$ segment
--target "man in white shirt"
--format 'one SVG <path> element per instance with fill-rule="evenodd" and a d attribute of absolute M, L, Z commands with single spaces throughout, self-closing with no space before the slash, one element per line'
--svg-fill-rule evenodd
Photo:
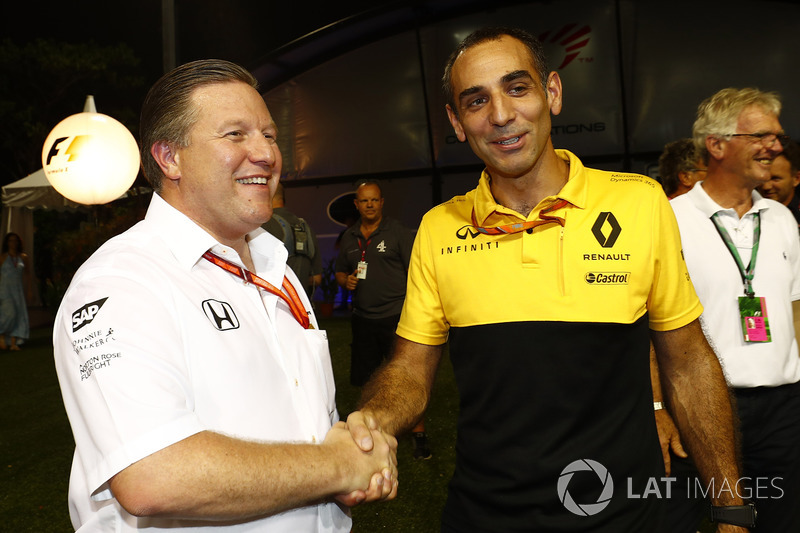
<path fill-rule="evenodd" d="M 770 180 L 772 166 L 787 140 L 779 121 L 781 105 L 777 95 L 753 89 L 723 89 L 700 104 L 693 132 L 695 144 L 708 166 L 707 177 L 689 192 L 671 201 L 680 229 L 686 263 L 704 310 L 700 318 L 707 336 L 717 352 L 729 384 L 735 394 L 740 424 L 744 479 L 733 489 L 754 502 L 758 510 L 757 532 L 800 531 L 800 400 L 800 360 L 793 319 L 797 315 L 800 296 L 800 246 L 795 219 L 785 205 L 762 197 L 754 189 Z M 681 505 L 680 497 L 671 499 L 670 504 Z"/>
<path fill-rule="evenodd" d="M 143 104 L 140 135 L 145 173 L 155 192 L 145 220 L 104 245 L 77 272 L 59 310 L 54 330 L 56 368 L 76 442 L 69 497 L 71 518 L 77 531 L 204 531 L 349 532 L 352 522 L 345 506 L 365 501 L 393 498 L 396 493 L 396 439 L 375 431 L 379 447 L 372 455 L 359 451 L 336 412 L 334 383 L 325 333 L 320 331 L 301 283 L 287 265 L 284 245 L 259 227 L 271 216 L 273 196 L 280 176 L 281 156 L 276 143 L 276 128 L 252 75 L 237 65 L 211 59 L 186 64 L 167 74 L 152 87 Z"/>

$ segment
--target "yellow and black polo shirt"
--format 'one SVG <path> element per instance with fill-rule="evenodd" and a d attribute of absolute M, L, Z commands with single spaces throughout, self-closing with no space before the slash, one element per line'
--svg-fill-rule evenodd
<path fill-rule="evenodd" d="M 649 374 L 649 330 L 673 330 L 694 321 L 702 311 L 682 258 L 679 234 L 672 210 L 659 184 L 645 176 L 588 169 L 570 152 L 558 150 L 558 156 L 570 162 L 569 180 L 557 196 L 544 199 L 527 218 L 494 202 L 486 172 L 476 189 L 432 209 L 422 220 L 411 258 L 407 296 L 397 334 L 421 344 L 438 345 L 448 340 L 461 400 L 457 442 L 457 464 L 443 518 L 445 526 L 465 531 L 644 531 L 659 502 L 626 498 L 627 479 L 644 485 L 649 477 L 663 476 L 663 464 L 655 430 Z M 604 465 L 617 484 L 609 505 L 593 516 L 578 516 L 566 509 L 558 489 L 559 478 L 568 464 L 587 458 Z M 490 235 L 477 230 L 538 220 L 541 212 L 566 199 L 566 203 L 546 214 L 563 219 L 563 224 L 550 223 L 517 233 Z M 569 486 L 570 497 L 578 503 L 595 503 L 602 488 L 596 477 L 580 484 L 576 475 Z"/>

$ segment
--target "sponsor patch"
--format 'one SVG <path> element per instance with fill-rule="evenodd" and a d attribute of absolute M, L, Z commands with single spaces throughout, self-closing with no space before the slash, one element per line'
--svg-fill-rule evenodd
<path fill-rule="evenodd" d="M 205 314 L 215 328 L 221 331 L 230 330 L 239 328 L 239 323 L 238 318 L 233 310 L 232 306 L 228 303 L 212 299 L 209 299 L 202 302 L 202 308 Z"/>
<path fill-rule="evenodd" d="M 592 285 L 627 285 L 629 281 L 630 272 L 588 272 L 585 276 L 585 283 Z"/>
<path fill-rule="evenodd" d="M 72 315 L 72 322 L 73 326 L 72 331 L 75 332 L 92 322 L 108 298 L 108 297 L 103 298 L 87 304 L 75 311 Z"/>

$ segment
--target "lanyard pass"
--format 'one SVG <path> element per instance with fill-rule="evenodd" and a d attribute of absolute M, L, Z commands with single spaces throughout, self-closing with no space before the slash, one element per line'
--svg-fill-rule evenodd
<path fill-rule="evenodd" d="M 283 290 L 279 290 L 273 285 L 242 267 L 224 259 L 209 251 L 202 254 L 204 258 L 219 267 L 254 285 L 259 288 L 279 297 L 288 305 L 293 316 L 304 329 L 313 329 L 313 325 L 310 324 L 309 314 L 305 309 L 295 289 L 284 275 L 282 286 Z"/>

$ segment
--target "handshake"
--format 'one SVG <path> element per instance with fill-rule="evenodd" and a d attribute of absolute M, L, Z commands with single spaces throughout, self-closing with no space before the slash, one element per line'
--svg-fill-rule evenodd
<path fill-rule="evenodd" d="M 360 411 L 356 411 L 349 416 L 346 423 L 340 421 L 331 428 L 324 440 L 323 446 L 329 446 L 339 459 L 342 468 L 341 475 L 342 489 L 335 498 L 338 502 L 347 506 L 353 506 L 361 503 L 393 499 L 397 493 L 398 485 L 397 456 L 397 439 L 380 428 L 374 418 Z"/>

